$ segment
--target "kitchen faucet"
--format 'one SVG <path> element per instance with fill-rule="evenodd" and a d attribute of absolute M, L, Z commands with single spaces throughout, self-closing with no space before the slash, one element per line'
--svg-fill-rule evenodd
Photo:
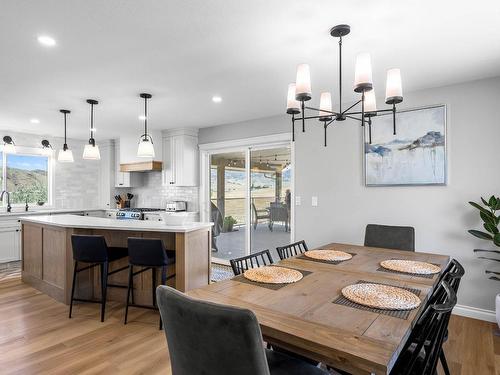
<path fill-rule="evenodd" d="M 2 191 L 0 196 L 0 200 L 3 201 L 4 194 L 7 194 L 7 212 L 11 212 L 12 206 L 11 208 L 10 201 L 10 193 L 8 191 L 4 190 L 5 191 Z"/>

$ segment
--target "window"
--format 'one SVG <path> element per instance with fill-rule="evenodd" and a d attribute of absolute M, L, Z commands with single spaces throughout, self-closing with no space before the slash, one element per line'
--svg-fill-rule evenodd
<path fill-rule="evenodd" d="M 38 150 L 34 149 L 31 154 L 30 149 L 23 150 L 19 150 L 17 154 L 4 154 L 0 153 L 0 159 L 2 162 L 0 166 L 1 176 L 1 190 L 6 190 L 11 193 L 10 200 L 12 205 L 17 204 L 24 204 L 26 201 L 31 204 L 41 202 L 46 203 L 50 203 L 49 163 L 49 156 L 38 154 Z M 4 205 L 6 204 L 4 199 Z"/>

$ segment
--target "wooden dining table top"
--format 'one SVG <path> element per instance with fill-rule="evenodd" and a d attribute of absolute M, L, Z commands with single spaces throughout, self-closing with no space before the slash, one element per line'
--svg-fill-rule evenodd
<path fill-rule="evenodd" d="M 449 261 L 449 256 L 428 253 L 403 251 L 333 243 L 317 248 L 341 250 L 354 254 L 350 260 L 335 264 L 313 261 L 300 256 L 293 257 L 276 263 L 282 266 L 307 271 L 302 280 L 275 290 L 260 284 L 246 282 L 239 277 L 215 283 L 205 287 L 189 291 L 188 296 L 208 301 L 250 309 L 257 316 L 264 338 L 268 342 L 354 374 L 389 374 L 398 356 L 425 304 L 426 300 L 433 290 L 439 278 L 439 273 L 430 278 L 380 271 L 380 262 L 389 259 L 403 259 L 423 261 L 439 265 L 442 273 Z M 422 302 L 419 308 L 411 310 L 407 319 L 333 303 L 341 294 L 342 288 L 360 281 L 366 281 L 403 287 L 421 291 L 419 297 Z"/>

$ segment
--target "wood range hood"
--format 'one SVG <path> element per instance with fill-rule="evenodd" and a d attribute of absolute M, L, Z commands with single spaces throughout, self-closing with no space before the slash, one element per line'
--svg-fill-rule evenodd
<path fill-rule="evenodd" d="M 146 161 L 142 162 L 137 162 L 120 164 L 120 171 L 123 172 L 143 172 L 158 171 L 162 171 L 163 163 L 160 161 Z"/>

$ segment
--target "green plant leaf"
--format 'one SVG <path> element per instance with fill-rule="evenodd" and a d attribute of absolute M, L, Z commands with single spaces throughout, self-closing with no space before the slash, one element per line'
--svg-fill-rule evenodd
<path fill-rule="evenodd" d="M 486 223 L 489 223 L 495 226 L 497 226 L 497 222 L 495 218 L 490 215 L 489 216 L 485 214 L 482 212 L 480 212 L 480 216 L 482 220 Z"/>
<path fill-rule="evenodd" d="M 476 203 L 470 201 L 469 204 L 476 208 L 486 215 L 494 219 L 496 219 L 496 217 L 488 210 Z"/>
<path fill-rule="evenodd" d="M 495 207 L 497 202 L 495 196 L 492 195 L 489 199 L 488 204 L 489 207 Z"/>
<path fill-rule="evenodd" d="M 481 196 L 481 200 L 485 206 L 488 206 L 488 202 L 482 197 Z"/>
<path fill-rule="evenodd" d="M 472 235 L 478 238 L 492 241 L 494 237 L 489 234 L 481 231 L 475 230 L 469 230 L 468 232 Z"/>
<path fill-rule="evenodd" d="M 496 210 L 500 210 L 500 197 L 496 199 L 498 200 L 497 201 L 495 207 L 492 209 Z"/>
<path fill-rule="evenodd" d="M 500 247 L 500 233 L 496 233 L 494 237 L 493 241 L 495 245 Z"/>
<path fill-rule="evenodd" d="M 488 222 L 485 222 L 483 225 L 486 231 L 492 234 L 500 233 L 496 225 L 494 225 Z"/>

